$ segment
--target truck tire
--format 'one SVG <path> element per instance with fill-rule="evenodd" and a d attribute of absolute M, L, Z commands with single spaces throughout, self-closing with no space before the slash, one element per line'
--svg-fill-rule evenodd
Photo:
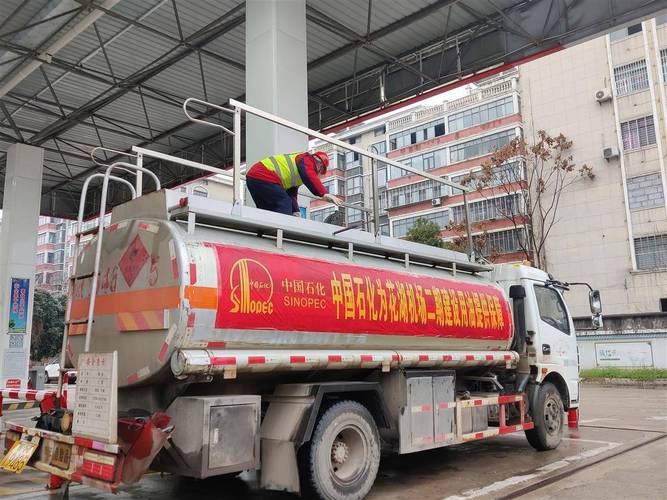
<path fill-rule="evenodd" d="M 335 403 L 320 416 L 311 439 L 300 451 L 300 479 L 304 495 L 325 500 L 354 500 L 364 498 L 371 489 L 377 474 L 380 458 L 380 445 L 378 429 L 372 416 L 366 408 L 358 402 L 348 400 Z"/>
<path fill-rule="evenodd" d="M 535 399 L 536 403 L 535 408 L 531 409 L 535 428 L 525 431 L 526 436 L 530 444 L 538 451 L 544 451 L 557 448 L 562 438 L 564 422 L 564 408 L 561 396 L 556 387 L 551 382 L 545 382 L 540 385 Z"/>

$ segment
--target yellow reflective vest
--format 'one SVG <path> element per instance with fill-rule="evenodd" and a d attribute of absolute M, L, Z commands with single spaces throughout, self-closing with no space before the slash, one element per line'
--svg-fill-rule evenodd
<path fill-rule="evenodd" d="M 265 158 L 261 162 L 267 170 L 275 172 L 279 178 L 284 189 L 301 186 L 303 182 L 298 172 L 296 161 L 296 157 L 303 153 L 292 153 L 290 154 L 285 154 L 277 155 Z"/>

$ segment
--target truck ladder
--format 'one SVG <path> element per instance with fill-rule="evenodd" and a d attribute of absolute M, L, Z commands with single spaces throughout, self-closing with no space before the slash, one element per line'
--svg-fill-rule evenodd
<path fill-rule="evenodd" d="M 61 401 L 64 374 L 73 367 L 66 367 L 69 342 L 69 337 L 72 331 L 78 331 L 85 324 L 85 352 L 89 352 L 91 335 L 101 256 L 104 218 L 106 210 L 106 203 L 109 181 L 113 181 L 126 185 L 130 190 L 133 199 L 137 198 L 137 190 L 132 183 L 125 179 L 111 174 L 114 169 L 135 172 L 145 172 L 152 176 L 156 184 L 157 190 L 161 189 L 159 180 L 155 174 L 141 166 L 120 162 L 107 166 L 106 173 L 95 173 L 86 178 L 81 193 L 74 248 L 72 272 L 69 278 L 68 297 L 65 314 L 65 320 L 60 358 L 60 374 L 56 393 L 58 402 Z M 97 225 L 83 231 L 83 219 L 87 193 L 90 182 L 97 178 L 103 178 L 102 191 L 99 214 Z M 81 239 L 89 234 L 97 237 L 95 260 L 93 272 L 88 274 L 77 276 L 77 271 Z M 92 279 L 88 314 L 86 319 L 71 319 L 71 309 L 77 283 L 87 279 Z M 70 359 L 72 365 L 74 360 Z"/>

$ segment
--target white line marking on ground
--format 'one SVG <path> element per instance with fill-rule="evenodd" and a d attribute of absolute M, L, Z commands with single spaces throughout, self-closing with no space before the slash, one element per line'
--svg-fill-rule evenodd
<path fill-rule="evenodd" d="M 575 455 L 569 456 L 536 469 L 535 473 L 519 476 L 515 476 L 499 481 L 493 483 L 483 487 L 465 491 L 460 495 L 455 495 L 447 497 L 442 500 L 462 500 L 484 496 L 493 494 L 508 487 L 543 477 L 554 470 L 562 468 L 571 465 L 575 462 L 592 457 L 611 450 L 621 445 L 621 443 L 611 442 L 601 442 L 606 444 L 597 448 L 594 448 Z M 579 440 L 586 441 L 592 442 L 589 440 Z"/>
<path fill-rule="evenodd" d="M 588 439 L 574 438 L 569 438 L 565 437 L 561 440 L 568 441 L 585 442 L 592 443 L 608 445 L 614 444 L 617 445 L 622 444 L 620 443 L 607 441 L 595 440 Z"/>
<path fill-rule="evenodd" d="M 580 420 L 579 423 L 581 424 L 585 424 L 602 421 L 615 421 L 618 419 L 612 418 L 592 418 L 594 419 Z"/>
<path fill-rule="evenodd" d="M 667 420 L 667 416 L 654 416 L 650 417 L 647 417 L 648 420 L 664 421 Z"/>

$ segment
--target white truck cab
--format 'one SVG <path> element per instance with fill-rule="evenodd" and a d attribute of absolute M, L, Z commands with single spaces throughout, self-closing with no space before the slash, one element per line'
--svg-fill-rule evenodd
<path fill-rule="evenodd" d="M 573 321 L 562 292 L 567 290 L 571 284 L 557 282 L 547 273 L 539 269 L 520 264 L 499 264 L 490 272 L 492 279 L 509 292 L 511 286 L 521 285 L 525 291 L 524 314 L 527 348 L 527 358 L 531 373 L 537 383 L 548 381 L 554 384 L 561 394 L 565 409 L 576 409 L 579 405 L 579 364 L 577 343 Z M 590 293 L 592 320 L 595 326 L 601 326 L 601 309 L 599 292 L 591 289 Z"/>

